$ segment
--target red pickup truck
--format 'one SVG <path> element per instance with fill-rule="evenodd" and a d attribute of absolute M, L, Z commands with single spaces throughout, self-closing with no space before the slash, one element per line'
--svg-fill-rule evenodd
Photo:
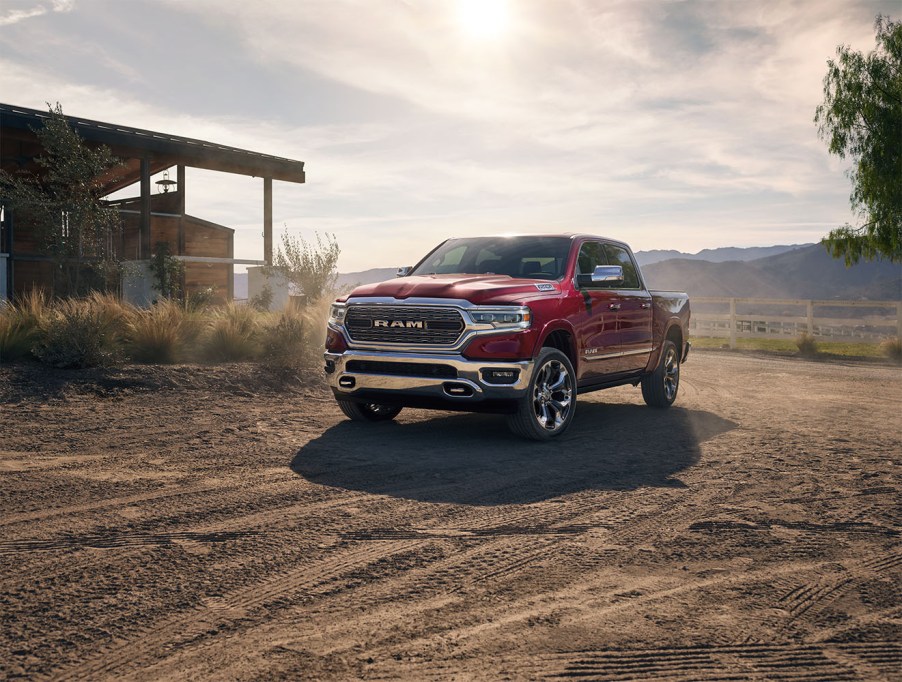
<path fill-rule="evenodd" d="M 677 397 L 681 364 L 688 355 L 689 300 L 685 293 L 648 291 L 630 248 L 620 241 L 586 235 L 453 238 L 439 245 L 413 268 L 402 268 L 397 279 L 359 287 L 332 304 L 326 339 L 325 370 L 338 405 L 347 416 L 358 421 L 392 420 L 404 407 L 504 413 L 513 432 L 535 441 L 560 435 L 574 420 L 576 395 L 624 384 L 640 385 L 647 405 L 667 408 Z"/>

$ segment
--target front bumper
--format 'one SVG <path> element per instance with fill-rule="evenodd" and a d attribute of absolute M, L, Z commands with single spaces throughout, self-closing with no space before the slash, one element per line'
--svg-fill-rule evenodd
<path fill-rule="evenodd" d="M 513 361 L 470 360 L 460 355 L 347 350 L 341 353 L 325 352 L 326 370 L 329 383 L 336 397 L 377 402 L 381 397 L 390 402 L 416 403 L 418 398 L 428 402 L 446 403 L 450 406 L 515 400 L 526 394 L 534 367 L 533 360 Z M 497 383 L 497 376 L 491 381 L 486 379 L 494 372 L 514 372 L 516 377 L 504 378 L 511 383 Z"/>

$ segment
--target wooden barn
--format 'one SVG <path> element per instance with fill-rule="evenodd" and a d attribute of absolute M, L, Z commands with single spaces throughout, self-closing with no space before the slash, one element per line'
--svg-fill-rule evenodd
<path fill-rule="evenodd" d="M 123 164 L 104 188 L 106 196 L 135 185 L 135 196 L 108 202 L 120 212 L 123 228 L 120 243 L 115 246 L 119 259 L 126 261 L 147 262 L 159 242 L 166 242 L 170 253 L 184 263 L 183 290 L 189 294 L 212 286 L 219 300 L 232 299 L 234 264 L 261 265 L 272 261 L 272 180 L 300 183 L 305 181 L 304 163 L 214 143 L 120 125 L 66 116 L 71 126 L 88 145 L 106 145 Z M 263 178 L 263 208 L 262 212 L 263 258 L 259 260 L 234 259 L 234 229 L 186 214 L 186 172 L 188 167 Z M 24 223 L 17 226 L 14 213 L 6 207 L 0 227 L 0 299 L 9 298 L 35 287 L 49 288 L 51 262 Z M 35 133 L 49 116 L 48 112 L 0 103 L 0 166 L 9 173 L 36 170 L 34 158 L 41 154 L 41 147 Z M 152 177 L 166 170 L 169 176 L 152 183 Z"/>

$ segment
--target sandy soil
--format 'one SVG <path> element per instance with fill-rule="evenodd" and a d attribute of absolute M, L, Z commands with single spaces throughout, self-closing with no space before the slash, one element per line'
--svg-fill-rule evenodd
<path fill-rule="evenodd" d="M 97 680 L 346 678 L 471 679 L 902 679 L 902 552 L 901 548 L 902 372 L 897 367 L 835 364 L 698 352 L 686 364 L 677 408 L 656 412 L 642 405 L 638 389 L 622 388 L 583 397 L 572 430 L 551 445 L 526 443 L 509 435 L 502 418 L 406 410 L 394 424 L 360 425 L 345 421 L 324 389 L 286 390 L 246 368 L 132 368 L 52 374 L 36 367 L 0 369 L 0 678 Z"/>

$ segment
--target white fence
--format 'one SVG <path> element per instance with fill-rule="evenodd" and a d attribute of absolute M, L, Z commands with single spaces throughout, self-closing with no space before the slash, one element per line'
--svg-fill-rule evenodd
<path fill-rule="evenodd" d="M 738 298 L 717 297 L 691 297 L 692 315 L 690 325 L 690 334 L 701 337 L 729 338 L 730 348 L 735 348 L 737 338 L 794 338 L 804 332 L 825 340 L 875 342 L 891 336 L 902 337 L 902 301 L 871 301 Z"/>

